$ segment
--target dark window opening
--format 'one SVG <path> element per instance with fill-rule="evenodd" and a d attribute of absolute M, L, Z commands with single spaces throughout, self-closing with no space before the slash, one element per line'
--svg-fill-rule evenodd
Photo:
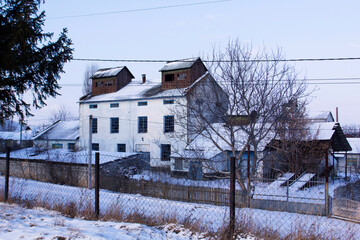
<path fill-rule="evenodd" d="M 161 144 L 161 161 L 170 161 L 171 149 L 171 145 L 169 144 Z"/>
<path fill-rule="evenodd" d="M 166 74 L 165 77 L 165 81 L 167 82 L 174 81 L 174 74 Z"/>
<path fill-rule="evenodd" d="M 88 108 L 92 109 L 96 109 L 97 108 L 97 104 L 92 104 L 88 106 L 90 107 Z"/>
<path fill-rule="evenodd" d="M 119 103 L 110 103 L 110 108 L 118 108 L 119 107 Z"/>
<path fill-rule="evenodd" d="M 117 152 L 126 152 L 126 144 L 117 144 Z"/>
<path fill-rule="evenodd" d="M 138 102 L 138 106 L 147 106 L 147 101 L 141 101 L 143 102 Z"/>
<path fill-rule="evenodd" d="M 165 133 L 170 132 L 174 132 L 174 116 L 164 116 L 164 131 Z"/>
<path fill-rule="evenodd" d="M 68 149 L 71 150 L 75 150 L 75 143 L 68 143 Z"/>
<path fill-rule="evenodd" d="M 97 118 L 92 118 L 92 127 L 91 127 L 93 135 L 95 133 L 97 133 L 97 128 L 98 128 L 97 124 L 98 126 L 97 122 Z"/>
<path fill-rule="evenodd" d="M 138 117 L 138 133 L 147 133 L 147 117 L 145 116 L 141 117 Z"/>
<path fill-rule="evenodd" d="M 163 104 L 165 105 L 166 104 L 174 104 L 174 100 L 170 99 L 172 100 L 163 100 Z"/>
<path fill-rule="evenodd" d="M 110 132 L 113 133 L 119 133 L 119 118 L 110 118 Z"/>
<path fill-rule="evenodd" d="M 99 151 L 99 143 L 92 143 L 92 150 L 95 151 Z"/>

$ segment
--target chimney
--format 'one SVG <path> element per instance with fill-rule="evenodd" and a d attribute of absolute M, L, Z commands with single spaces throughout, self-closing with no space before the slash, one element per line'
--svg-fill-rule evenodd
<path fill-rule="evenodd" d="M 146 74 L 142 74 L 142 84 L 145 84 L 146 82 Z"/>

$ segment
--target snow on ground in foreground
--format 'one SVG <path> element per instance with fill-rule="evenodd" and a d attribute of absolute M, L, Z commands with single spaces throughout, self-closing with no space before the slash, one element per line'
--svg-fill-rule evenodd
<path fill-rule="evenodd" d="M 138 194 L 127 194 L 112 192 L 105 190 L 100 190 L 100 213 L 104 214 L 107 210 L 116 209 L 122 210 L 124 214 L 141 213 L 146 217 L 155 218 L 161 216 L 175 217 L 178 222 L 190 221 L 190 223 L 200 223 L 211 231 L 216 231 L 228 222 L 229 211 L 228 207 L 217 206 L 206 204 L 198 204 L 187 202 L 181 202 L 142 196 Z M 237 220 L 252 223 L 254 227 L 278 232 L 283 237 L 295 233 L 300 229 L 306 232 L 313 232 L 324 238 L 345 239 L 360 239 L 360 225 L 355 223 L 348 222 L 336 219 L 318 216 L 300 214 L 284 212 L 277 212 L 255 209 L 241 208 L 236 211 Z M 74 202 L 80 209 L 84 207 L 84 203 L 93 203 L 94 191 L 83 188 L 60 185 L 15 178 L 10 178 L 9 194 L 12 198 L 25 199 L 36 199 L 42 202 L 54 203 L 59 202 L 63 203 L 70 202 Z M 3 189 L 4 178 L 0 176 L 0 194 Z M 0 232 L 2 228 L 0 225 Z"/>
<path fill-rule="evenodd" d="M 207 239 L 201 234 L 192 232 L 178 225 L 173 224 L 169 224 L 165 226 L 157 227 L 149 227 L 145 225 L 135 223 L 90 221 L 85 220 L 68 218 L 60 215 L 60 213 L 39 208 L 35 209 L 27 209 L 14 205 L 0 203 L 0 239 L 77 239 L 113 239 L 132 240 L 139 239 L 143 240 L 148 239 L 172 239 L 176 240 L 195 239 Z M 240 239 L 255 239 L 251 237 L 246 238 L 237 238 Z"/>

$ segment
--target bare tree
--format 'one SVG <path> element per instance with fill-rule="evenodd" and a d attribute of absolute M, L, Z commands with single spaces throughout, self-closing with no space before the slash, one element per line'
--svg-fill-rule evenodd
<path fill-rule="evenodd" d="M 355 124 L 350 124 L 348 125 L 344 125 L 342 128 L 346 137 L 355 138 L 359 138 L 360 136 L 360 126 Z"/>
<path fill-rule="evenodd" d="M 71 111 L 64 105 L 62 105 L 57 109 L 52 111 L 51 115 L 49 119 L 51 123 L 53 123 L 59 120 L 62 121 L 67 121 L 75 118 Z"/>
<path fill-rule="evenodd" d="M 242 189 L 246 191 L 245 181 L 243 175 L 246 165 L 242 156 L 250 145 L 254 155 L 251 165 L 251 175 L 255 174 L 259 161 L 258 153 L 260 145 L 263 141 L 268 141 L 276 136 L 280 121 L 284 120 L 285 113 L 289 111 L 289 107 L 295 102 L 305 105 L 307 93 L 305 81 L 298 79 L 298 75 L 293 66 L 283 60 L 283 56 L 279 48 L 274 52 L 268 53 L 265 48 L 255 51 L 248 45 L 241 45 L 239 40 L 229 42 L 225 50 L 214 50 L 212 58 L 213 60 L 209 67 L 214 77 L 222 88 L 228 97 L 228 101 L 224 101 L 223 96 L 220 91 L 208 84 L 204 84 L 203 90 L 199 87 L 195 95 L 200 101 L 188 105 L 187 120 L 187 126 L 193 133 L 201 136 L 200 146 L 204 141 L 211 142 L 211 147 L 203 148 L 204 152 L 215 148 L 224 153 L 228 160 L 232 156 L 236 157 L 237 169 L 237 180 Z M 177 117 L 184 120 L 184 117 Z"/>
<path fill-rule="evenodd" d="M 99 68 L 97 64 L 92 64 L 87 66 L 85 71 L 84 73 L 83 84 L 83 88 L 82 90 L 84 95 L 91 93 L 92 89 L 92 81 L 91 77 Z"/>

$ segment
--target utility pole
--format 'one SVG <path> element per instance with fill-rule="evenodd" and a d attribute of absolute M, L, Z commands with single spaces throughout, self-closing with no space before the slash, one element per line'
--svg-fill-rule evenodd
<path fill-rule="evenodd" d="M 92 163 L 92 115 L 90 115 L 89 118 L 89 144 L 88 161 L 88 188 L 91 189 L 91 179 Z"/>

